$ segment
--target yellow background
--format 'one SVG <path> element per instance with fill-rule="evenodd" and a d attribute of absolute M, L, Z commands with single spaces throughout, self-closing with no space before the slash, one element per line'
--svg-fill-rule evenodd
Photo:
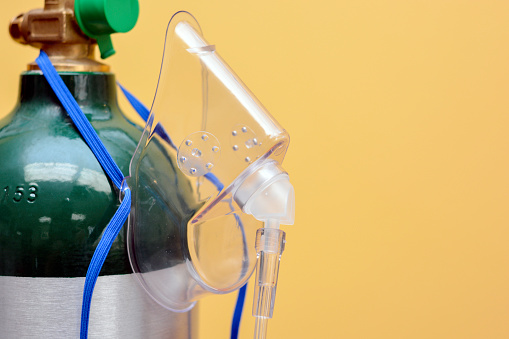
<path fill-rule="evenodd" d="M 127 35 L 113 37 L 117 54 L 108 60 L 120 81 L 147 104 L 151 103 L 158 73 L 166 24 L 173 12 L 184 8 L 198 17 L 208 41 L 215 44 L 224 58 L 293 137 L 285 163 L 297 192 L 297 214 L 295 226 L 287 226 L 287 249 L 283 255 L 275 314 L 269 325 L 269 338 L 509 338 L 509 2 L 501 1 L 430 0 L 426 1 L 329 1 L 221 0 L 169 1 L 141 0 L 141 14 L 136 28 Z M 2 117 L 14 106 L 19 74 L 38 52 L 11 42 L 5 29 L 0 37 L 0 113 Z M 200 311 L 201 338 L 227 338 L 236 295 L 210 297 L 203 302 Z M 0 21 L 6 29 L 9 19 L 22 11 L 42 6 L 42 0 L 3 2 Z M 250 284 L 240 338 L 251 338 L 255 320 L 249 315 L 253 290 Z M 127 103 L 121 102 L 126 112 L 131 112 Z"/>

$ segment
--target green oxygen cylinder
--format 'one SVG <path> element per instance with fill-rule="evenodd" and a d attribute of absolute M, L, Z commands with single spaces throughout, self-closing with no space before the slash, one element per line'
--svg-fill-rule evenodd
<path fill-rule="evenodd" d="M 80 135 L 35 63 L 31 63 L 21 75 L 18 101 L 13 111 L 0 121 L 0 271 L 0 338 L 79 338 L 83 288 L 88 265 L 106 226 L 119 205 L 119 192 L 109 179 Z M 76 19 L 74 2 L 67 0 L 46 0 L 44 9 L 34 10 L 16 17 L 10 24 L 10 33 L 16 41 L 43 49 L 49 56 L 63 80 L 123 173 L 128 174 L 129 163 L 143 129 L 128 121 L 117 105 L 115 77 L 108 66 L 95 60 L 93 54 L 97 40 L 102 41 L 102 55 L 111 55 L 109 35 L 114 29 L 101 31 L 99 4 L 108 9 L 109 13 L 121 14 L 124 1 L 88 1 L 95 10 L 92 14 L 83 0 L 79 2 L 80 20 Z M 127 250 L 125 225 L 113 245 L 96 284 L 90 314 L 89 338 L 196 338 L 195 310 L 184 313 L 173 313 L 156 304 L 137 283 L 130 267 Z M 173 236 L 168 237 L 168 249 L 179 249 L 185 242 L 179 230 L 197 206 L 190 186 L 163 150 L 155 150 L 149 157 L 147 171 L 163 171 L 172 177 L 173 186 L 163 187 L 174 203 L 164 211 L 156 210 L 164 227 L 175 230 Z M 79 29 L 83 24 L 96 34 L 91 38 Z M 155 228 L 154 237 L 160 236 Z M 87 20 L 96 20 L 90 25 Z"/>

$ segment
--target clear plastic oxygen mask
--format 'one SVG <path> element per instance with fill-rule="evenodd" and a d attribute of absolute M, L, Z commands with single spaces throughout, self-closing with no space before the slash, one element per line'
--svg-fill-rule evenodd
<path fill-rule="evenodd" d="M 159 81 L 150 116 L 131 163 L 128 184 L 132 192 L 132 211 L 129 219 L 128 246 L 131 264 L 141 284 L 151 297 L 162 306 L 173 311 L 188 311 L 199 298 L 208 293 L 226 293 L 236 290 L 245 284 L 256 267 L 257 272 L 253 313 L 258 319 L 256 337 L 264 338 L 266 329 L 266 320 L 272 317 L 280 258 L 285 242 L 285 233 L 279 229 L 279 224 L 294 224 L 294 191 L 287 174 L 281 167 L 289 142 L 289 135 L 272 117 L 216 52 L 215 46 L 206 42 L 195 19 L 188 12 L 179 12 L 172 17 L 167 29 L 164 53 Z M 181 170 L 174 176 L 158 171 L 154 158 L 146 155 L 155 153 Z"/>

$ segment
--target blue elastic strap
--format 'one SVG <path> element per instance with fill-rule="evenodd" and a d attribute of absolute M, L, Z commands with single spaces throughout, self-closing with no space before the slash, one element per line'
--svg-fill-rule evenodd
<path fill-rule="evenodd" d="M 36 60 L 46 79 L 75 125 L 105 171 L 117 188 L 121 189 L 121 185 L 124 178 L 122 173 L 103 144 L 88 120 L 54 68 L 45 52 L 41 51 L 40 55 Z M 130 212 L 131 204 L 131 191 L 126 187 L 124 197 L 118 209 L 107 226 L 90 262 L 86 276 L 83 297 L 80 334 L 80 339 L 86 339 L 88 335 L 88 329 L 90 308 L 93 292 L 98 276 L 113 242 L 124 224 Z M 239 290 L 238 297 L 232 323 L 231 338 L 237 338 L 244 303 L 247 284 Z M 120 86 L 133 107 L 143 119 L 147 120 L 149 113 L 147 108 L 124 88 Z M 155 131 L 176 150 L 176 147 L 162 126 L 158 124 Z M 225 187 L 214 174 L 210 173 L 206 177 L 220 191 Z"/>
<path fill-rule="evenodd" d="M 65 109 L 80 132 L 83 138 L 92 151 L 103 168 L 116 187 L 120 189 L 124 176 L 106 149 L 95 131 L 85 116 L 74 98 L 58 74 L 45 52 L 41 50 L 40 54 L 36 61 L 48 82 Z"/>
<path fill-rule="evenodd" d="M 36 61 L 48 82 L 75 125 L 101 165 L 108 176 L 118 189 L 120 189 L 124 176 L 106 149 L 95 131 L 85 116 L 74 98 L 51 63 L 45 52 L 41 51 L 39 56 Z M 114 215 L 107 226 L 102 237 L 97 246 L 89 265 L 85 281 L 83 296 L 80 335 L 80 339 L 86 339 L 88 335 L 88 328 L 90 308 L 93 292 L 98 276 L 113 242 L 126 220 L 131 208 L 131 192 L 127 187 L 124 191 L 124 198 Z"/>
<path fill-rule="evenodd" d="M 204 177 L 215 186 L 218 191 L 222 191 L 224 189 L 224 185 L 213 173 L 209 172 L 205 174 Z"/>
<path fill-rule="evenodd" d="M 145 122 L 148 120 L 150 113 L 149 109 L 140 101 L 119 83 L 117 81 L 117 84 L 120 88 L 131 105 L 139 115 Z M 162 125 L 158 123 L 155 128 L 154 131 L 173 148 L 176 150 L 177 148 L 168 134 Z"/>
<path fill-rule="evenodd" d="M 231 330 L 231 339 L 237 339 L 238 337 L 242 315 L 245 299 L 247 286 L 247 282 L 246 284 L 242 286 L 239 290 L 237 299 L 233 316 Z"/>
<path fill-rule="evenodd" d="M 239 289 L 237 300 L 233 316 L 231 330 L 231 339 L 237 339 L 244 305 L 247 286 L 247 283 Z M 134 109 L 144 121 L 147 121 L 150 113 L 147 107 L 124 87 L 117 82 L 118 85 Z M 210 172 L 204 175 L 204 177 L 215 186 L 218 191 L 222 191 L 225 185 L 212 173 Z M 168 141 L 169 145 L 176 150 L 177 148 L 162 126 L 158 124 L 155 131 L 165 140 Z M 247 252 L 247 245 L 243 227 L 239 216 L 235 214 L 236 219 L 242 230 L 244 243 L 244 251 Z M 158 126 L 161 130 L 157 130 Z M 247 253 L 243 254 L 247 256 Z"/>

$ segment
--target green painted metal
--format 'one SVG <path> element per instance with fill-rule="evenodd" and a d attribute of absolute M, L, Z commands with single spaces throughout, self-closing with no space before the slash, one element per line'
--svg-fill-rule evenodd
<path fill-rule="evenodd" d="M 42 75 L 36 72 L 26 72 L 21 76 L 19 101 L 13 111 L 0 122 L 0 275 L 31 277 L 76 277 L 85 276 L 91 258 L 104 229 L 119 205 L 117 190 L 107 177 Z M 143 130 L 126 119 L 118 107 L 114 75 L 107 73 L 62 73 L 62 78 L 112 156 L 124 174 L 128 174 L 129 162 Z M 167 208 L 154 210 L 156 220 L 161 220 L 160 225 L 154 225 L 153 234 L 159 244 L 162 235 L 167 237 L 166 247 L 174 253 L 182 253 L 185 246 L 185 226 L 189 217 L 195 212 L 196 205 L 190 185 L 162 148 L 150 154 L 148 167 L 140 169 L 141 175 L 154 171 L 165 171 L 169 180 L 160 187 L 166 197 Z M 126 224 L 113 244 L 100 275 L 131 273 L 126 246 Z"/>

